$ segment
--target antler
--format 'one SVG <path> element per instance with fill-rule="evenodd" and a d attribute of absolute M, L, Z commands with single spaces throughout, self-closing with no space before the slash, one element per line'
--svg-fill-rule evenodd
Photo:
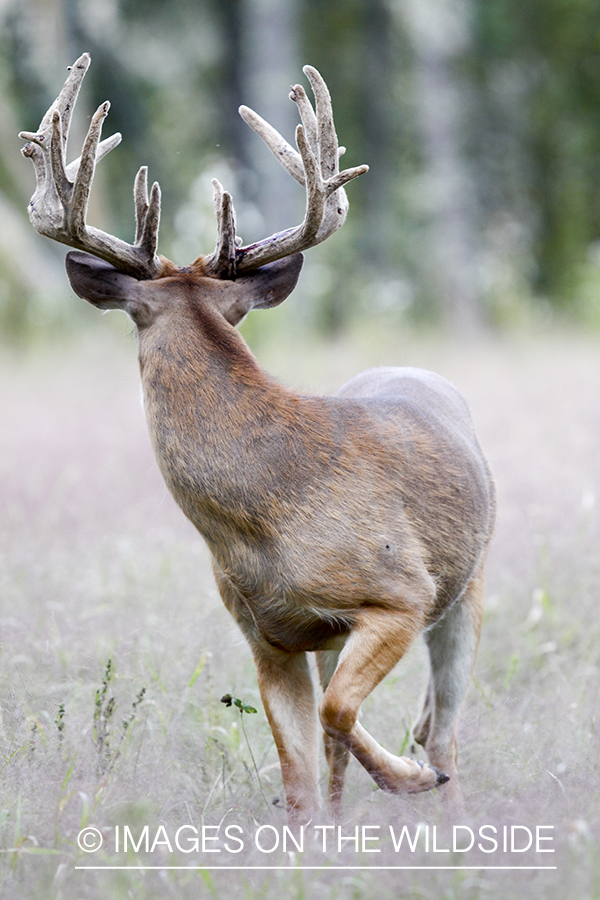
<path fill-rule="evenodd" d="M 73 65 L 61 92 L 44 117 L 37 133 L 21 132 L 19 136 L 29 142 L 22 149 L 23 155 L 32 159 L 36 174 L 37 186 L 28 208 L 31 223 L 39 233 L 78 249 L 86 251 L 110 263 L 120 270 L 139 279 L 156 279 L 164 269 L 164 263 L 156 253 L 160 215 L 160 187 L 155 181 L 148 199 L 147 167 L 140 168 L 135 180 L 136 237 L 133 245 L 86 224 L 87 205 L 96 163 L 122 141 L 118 133 L 100 142 L 102 125 L 111 104 L 104 102 L 94 114 L 79 158 L 66 167 L 65 162 L 67 142 L 73 109 L 83 80 L 92 59 L 86 52 Z M 329 92 L 323 79 L 314 67 L 305 66 L 303 70 L 310 81 L 315 98 L 315 111 L 301 85 L 293 86 L 289 97 L 297 103 L 302 121 L 296 130 L 297 151 L 268 123 L 246 106 L 240 107 L 240 114 L 261 137 L 287 171 L 306 188 L 307 206 L 302 224 L 242 248 L 235 234 L 235 213 L 231 196 L 217 181 L 213 180 L 215 212 L 217 217 L 218 235 L 215 251 L 203 259 L 203 269 L 210 277 L 231 278 L 265 264 L 307 249 L 323 241 L 344 223 L 349 203 L 343 185 L 369 169 L 366 165 L 339 171 L 339 158 L 346 150 L 338 146 Z"/>
<path fill-rule="evenodd" d="M 331 100 L 325 81 L 316 69 L 307 65 L 303 69 L 311 84 L 315 98 L 316 113 L 303 87 L 299 84 L 292 87 L 290 97 L 298 106 L 302 122 L 296 129 L 297 152 L 271 125 L 246 106 L 240 106 L 239 113 L 265 142 L 285 169 L 306 188 L 307 202 L 305 217 L 302 224 L 244 247 L 238 247 L 235 235 L 235 216 L 231 197 L 217 181 L 213 181 L 215 207 L 218 223 L 218 237 L 215 252 L 204 260 L 207 272 L 221 277 L 232 277 L 278 259 L 307 249 L 323 241 L 342 225 L 347 215 L 348 201 L 343 186 L 352 179 L 368 171 L 366 164 L 339 172 L 339 159 L 345 151 L 345 147 L 339 147 L 333 119 Z"/>
<path fill-rule="evenodd" d="M 39 233 L 78 249 L 87 251 L 109 262 L 122 271 L 139 279 L 156 278 L 163 266 L 156 253 L 160 215 L 160 187 L 155 181 L 148 199 L 146 166 L 140 169 L 135 180 L 136 236 L 133 245 L 86 224 L 87 205 L 96 163 L 121 142 L 121 135 L 117 133 L 100 142 L 102 125 L 110 107 L 109 101 L 102 103 L 93 117 L 79 158 L 66 167 L 65 162 L 67 142 L 73 109 L 83 80 L 91 61 L 89 54 L 85 52 L 74 64 L 58 97 L 46 113 L 36 133 L 20 132 L 19 137 L 28 141 L 21 151 L 25 157 L 31 158 L 35 168 L 37 185 L 28 207 L 31 222 Z"/>

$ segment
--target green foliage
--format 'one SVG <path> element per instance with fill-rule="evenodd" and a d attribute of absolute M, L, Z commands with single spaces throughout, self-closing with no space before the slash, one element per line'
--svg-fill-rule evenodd
<path fill-rule="evenodd" d="M 257 710 L 253 707 L 244 703 L 243 701 L 238 698 L 234 698 L 231 694 L 226 694 L 221 698 L 221 702 L 225 704 L 228 708 L 233 705 L 240 710 L 240 716 L 243 716 L 243 713 L 252 714 L 257 713 Z"/>
<path fill-rule="evenodd" d="M 59 706 L 55 721 L 58 737 L 59 748 L 62 748 L 65 732 L 65 708 L 64 703 L 60 703 Z"/>
<path fill-rule="evenodd" d="M 243 732 L 248 751 L 250 755 L 259 790 L 266 805 L 268 806 L 269 802 L 265 795 L 259 770 L 251 744 L 245 727 L 244 714 L 257 714 L 257 709 L 247 704 L 239 698 L 233 697 L 229 692 L 220 699 L 228 707 L 234 706 L 239 710 L 241 727 Z"/>
<path fill-rule="evenodd" d="M 138 715 L 138 709 L 144 698 L 146 691 L 145 687 L 141 688 L 131 706 L 131 711 L 128 716 L 123 719 L 115 735 L 113 717 L 117 708 L 116 700 L 112 692 L 111 684 L 114 678 L 114 672 L 112 660 L 110 657 L 107 661 L 101 687 L 96 690 L 94 704 L 94 722 L 93 735 L 96 751 L 98 774 L 103 775 L 113 768 L 120 754 L 123 742 L 130 727 Z M 116 745 L 112 742 L 116 736 Z"/>
<path fill-rule="evenodd" d="M 586 259 L 590 245 L 600 237 L 600 66 L 598 62 L 598 36 L 600 29 L 600 7 L 591 0 L 480 0 L 475 5 L 475 41 L 472 59 L 477 69 L 475 83 L 479 92 L 481 121 L 473 151 L 475 164 L 482 167 L 482 176 L 494 190 L 488 192 L 484 217 L 488 220 L 502 209 L 523 222 L 529 220 L 530 290 L 547 295 L 554 305 L 573 308 L 577 292 L 577 271 Z"/>
<path fill-rule="evenodd" d="M 104 772 L 108 767 L 111 759 L 110 740 L 110 726 L 112 717 L 116 707 L 116 701 L 112 694 L 108 695 L 109 685 L 113 678 L 112 660 L 109 658 L 107 662 L 101 688 L 96 690 L 94 705 L 94 725 L 93 736 L 96 748 L 99 772 Z"/>

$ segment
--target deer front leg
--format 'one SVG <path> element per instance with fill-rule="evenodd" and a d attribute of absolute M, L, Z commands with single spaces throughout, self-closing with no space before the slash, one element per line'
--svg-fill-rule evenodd
<path fill-rule="evenodd" d="M 388 609 L 369 608 L 364 611 L 353 627 L 319 707 L 320 719 L 325 732 L 345 746 L 358 760 L 382 789 L 394 793 L 406 792 L 415 793 L 428 790 L 447 781 L 448 777 L 434 766 L 388 753 L 358 722 L 357 717 L 361 704 L 373 689 L 397 663 L 421 629 L 423 616 L 416 606 L 400 612 Z"/>
<path fill-rule="evenodd" d="M 318 782 L 318 726 L 312 681 L 305 652 L 288 653 L 260 644 L 252 647 L 261 696 L 279 755 L 289 819 L 302 823 L 308 822 L 321 806 L 321 801 Z"/>

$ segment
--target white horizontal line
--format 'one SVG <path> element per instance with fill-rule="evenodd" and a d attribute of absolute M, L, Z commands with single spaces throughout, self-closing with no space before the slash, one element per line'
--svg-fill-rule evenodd
<path fill-rule="evenodd" d="M 445 870 L 556 870 L 558 866 L 416 866 L 338 866 L 334 865 L 326 866 L 168 866 L 75 866 L 75 870 L 180 870 L 184 871 L 199 870 L 226 871 L 237 870 L 241 871 L 256 870 L 323 870 L 327 871 L 340 870 Z"/>

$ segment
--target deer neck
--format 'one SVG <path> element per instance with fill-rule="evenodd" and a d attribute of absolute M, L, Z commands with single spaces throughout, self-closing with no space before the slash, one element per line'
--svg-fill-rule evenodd
<path fill-rule="evenodd" d="M 211 544 L 237 533 L 245 536 L 258 535 L 267 528 L 269 493 L 266 484 L 271 474 L 262 454 L 265 432 L 272 437 L 290 417 L 294 404 L 291 396 L 261 369 L 240 334 L 214 310 L 191 304 L 179 313 L 177 323 L 171 316 L 139 334 L 139 356 L 147 421 L 158 464 L 169 489 L 182 509 Z"/>

